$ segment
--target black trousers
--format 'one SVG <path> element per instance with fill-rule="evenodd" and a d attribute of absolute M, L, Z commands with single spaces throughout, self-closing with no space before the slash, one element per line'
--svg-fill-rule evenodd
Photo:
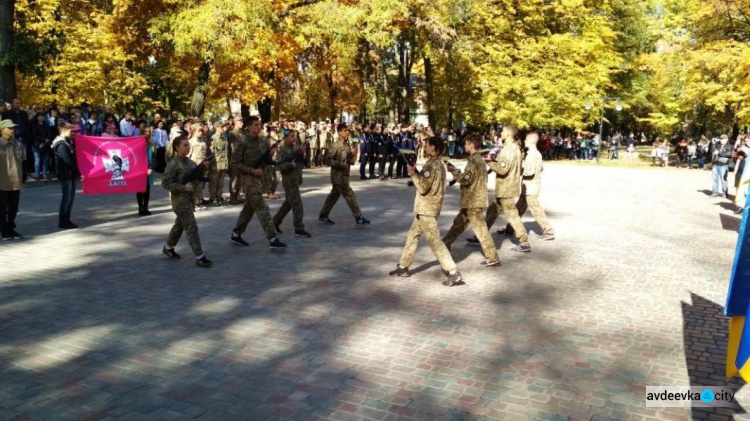
<path fill-rule="evenodd" d="M 15 227 L 15 220 L 18 212 L 20 197 L 20 190 L 6 191 L 0 190 L 0 228 L 4 231 L 11 229 Z"/>
<path fill-rule="evenodd" d="M 396 166 L 396 176 L 404 178 L 408 177 L 407 170 L 407 166 L 404 158 L 400 156 L 396 156 L 397 163 Z"/>
<path fill-rule="evenodd" d="M 365 166 L 368 162 L 369 158 L 366 154 L 362 153 L 360 155 L 360 166 L 359 170 L 361 179 L 366 177 Z"/>
<path fill-rule="evenodd" d="M 396 162 L 397 156 L 393 154 L 389 154 L 387 157 L 388 163 L 389 163 L 388 168 L 388 176 L 392 178 L 393 176 L 393 170 L 395 162 Z"/>
<path fill-rule="evenodd" d="M 149 203 L 150 197 L 150 186 L 148 182 L 147 182 L 146 186 L 146 190 L 145 192 L 141 192 L 136 194 L 139 210 L 140 211 L 148 210 Z"/>
<path fill-rule="evenodd" d="M 374 170 L 377 159 L 376 154 L 371 154 L 369 157 L 369 177 L 374 179 L 375 175 L 375 174 Z"/>
<path fill-rule="evenodd" d="M 378 174 L 381 179 L 385 177 L 385 167 L 387 156 L 379 156 L 378 158 L 379 170 Z"/>

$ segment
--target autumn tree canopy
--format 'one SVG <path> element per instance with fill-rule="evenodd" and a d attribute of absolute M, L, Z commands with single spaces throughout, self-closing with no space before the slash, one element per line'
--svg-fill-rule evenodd
<path fill-rule="evenodd" d="M 336 117 L 343 111 L 366 119 L 383 118 L 396 122 L 414 118 L 416 112 L 425 112 L 432 126 L 455 125 L 459 120 L 471 123 L 513 122 L 522 127 L 582 129 L 598 121 L 603 97 L 618 97 L 624 109 L 619 113 L 607 108 L 606 119 L 627 128 L 665 133 L 689 127 L 699 130 L 738 129 L 750 122 L 750 0 L 180 0 L 15 0 L 12 37 L 0 37 L 0 65 L 15 69 L 15 84 L 24 102 L 37 105 L 91 103 L 145 109 L 166 108 L 194 115 L 225 107 L 229 99 L 257 105 L 261 113 L 310 120 Z M 6 96 L 15 88 L 4 81 Z"/>

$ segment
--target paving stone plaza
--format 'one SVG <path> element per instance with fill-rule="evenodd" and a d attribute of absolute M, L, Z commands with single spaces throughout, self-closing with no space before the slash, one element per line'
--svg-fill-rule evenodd
<path fill-rule="evenodd" d="M 287 251 L 270 251 L 256 219 L 243 237 L 252 245 L 245 249 L 228 242 L 241 207 L 228 206 L 196 214 L 204 249 L 214 268 L 195 268 L 185 237 L 177 246 L 184 259 L 170 262 L 160 251 L 175 216 L 158 181 L 152 191 L 152 216 L 138 218 L 135 196 L 76 196 L 72 219 L 82 228 L 63 232 L 56 229 L 60 192 L 57 183 L 23 190 L 17 228 L 26 238 L 0 243 L 0 420 L 191 420 L 491 420 L 723 420 L 743 418 L 750 396 L 739 377 L 728 383 L 738 402 L 733 408 L 646 408 L 645 386 L 723 386 L 728 319 L 722 316 L 739 224 L 727 201 L 709 198 L 710 172 L 697 170 L 608 168 L 552 163 L 545 166 L 541 201 L 557 234 L 554 242 L 533 241 L 529 255 L 510 252 L 511 238 L 494 235 L 503 266 L 483 269 L 480 249 L 459 239 L 451 251 L 468 285 L 450 288 L 440 285 L 445 276 L 423 240 L 409 278 L 391 278 L 412 220 L 414 190 L 403 181 L 351 181 L 370 227 L 357 229 L 342 199 L 330 215 L 336 226 L 318 225 L 317 214 L 330 188 L 327 169 L 306 170 L 302 194 L 310 239 L 293 238 L 290 214 L 281 226 Z M 459 188 L 450 186 L 439 223 L 444 234 L 458 210 Z M 541 233 L 530 214 L 525 215 L 526 228 Z M 273 213 L 282 203 L 268 201 Z"/>

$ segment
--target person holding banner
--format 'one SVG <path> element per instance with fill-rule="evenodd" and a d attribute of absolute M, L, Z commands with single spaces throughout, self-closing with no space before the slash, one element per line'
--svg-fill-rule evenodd
<path fill-rule="evenodd" d="M 172 208 L 176 215 L 176 220 L 169 234 L 162 252 L 172 260 L 181 259 L 174 249 L 184 230 L 190 246 L 196 258 L 196 266 L 203 267 L 211 267 L 213 263 L 203 254 L 193 207 L 194 195 L 194 186 L 192 181 L 198 179 L 209 163 L 206 159 L 197 165 L 187 157 L 192 146 L 186 137 L 180 136 L 172 140 L 172 153 L 173 157 L 167 166 L 162 181 L 162 186 L 171 193 L 170 198 Z"/>
<path fill-rule="evenodd" d="M 59 223 L 58 227 L 62 229 L 72 229 L 79 227 L 70 221 L 71 215 L 76 189 L 76 180 L 81 178 L 77 163 L 73 146 L 71 142 L 73 127 L 70 123 L 62 122 L 58 125 L 59 135 L 54 139 L 52 147 L 56 159 L 57 177 L 60 182 L 62 194 L 61 202 L 59 210 Z"/>
<path fill-rule="evenodd" d="M 136 196 L 139 209 L 139 216 L 148 216 L 152 214 L 149 210 L 150 189 L 154 182 L 155 175 L 153 174 L 156 163 L 155 152 L 155 144 L 149 128 L 145 128 L 146 132 L 142 134 L 146 137 L 146 147 L 148 164 L 147 179 L 145 189 L 145 191 L 136 193 Z"/>

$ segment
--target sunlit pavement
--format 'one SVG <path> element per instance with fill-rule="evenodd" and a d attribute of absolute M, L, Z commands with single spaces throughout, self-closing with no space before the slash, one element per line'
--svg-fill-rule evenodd
<path fill-rule="evenodd" d="M 725 200 L 709 199 L 710 173 L 696 170 L 599 168 L 551 163 L 545 169 L 541 200 L 558 235 L 551 243 L 532 240 L 533 252 L 521 255 L 510 252 L 511 240 L 494 235 L 503 266 L 482 269 L 480 250 L 459 238 L 452 251 L 468 285 L 448 289 L 439 283 L 445 278 L 425 242 L 421 243 L 411 278 L 391 278 L 386 274 L 396 266 L 412 216 L 414 190 L 403 181 L 360 181 L 354 166 L 351 182 L 371 227 L 357 229 L 343 199 L 333 211 L 334 227 L 318 225 L 317 214 L 329 189 L 327 170 L 308 171 L 302 188 L 309 239 L 293 238 L 290 214 L 284 222 L 280 238 L 290 245 L 284 252 L 271 252 L 255 219 L 244 237 L 252 245 L 246 249 L 229 244 L 229 236 L 241 207 L 212 208 L 197 214 L 204 250 L 216 265 L 211 269 L 195 267 L 185 238 L 176 248 L 184 259 L 172 262 L 160 253 L 173 218 L 164 189 L 153 186 L 151 217 L 138 218 L 135 196 L 76 196 L 72 218 L 82 229 L 61 232 L 56 228 L 60 191 L 56 184 L 24 190 L 17 229 L 26 236 L 0 245 L 0 419 L 155 419 L 296 419 L 300 420 L 493 419 L 598 420 L 733 419 L 750 400 L 736 378 L 730 384 L 739 402 L 734 408 L 645 408 L 646 385 L 723 385 L 727 322 L 722 313 L 739 223 Z M 459 189 L 450 186 L 439 225 L 445 233 L 457 211 Z M 527 229 L 541 233 L 530 215 L 525 216 Z M 273 213 L 282 201 L 268 201 Z"/>

